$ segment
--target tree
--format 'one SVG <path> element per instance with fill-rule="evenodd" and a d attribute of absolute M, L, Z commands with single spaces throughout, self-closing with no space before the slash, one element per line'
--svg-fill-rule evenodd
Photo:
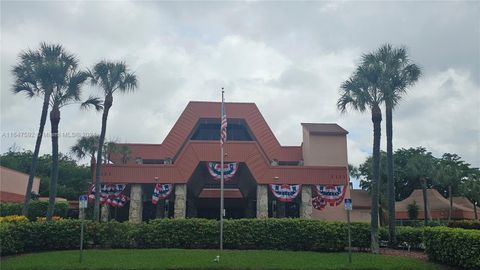
<path fill-rule="evenodd" d="M 471 173 L 467 176 L 465 180 L 462 184 L 461 191 L 462 189 L 462 194 L 466 197 L 473 203 L 475 219 L 478 220 L 477 206 L 480 201 L 480 171 L 477 169 L 473 169 Z"/>
<path fill-rule="evenodd" d="M 385 105 L 387 148 L 387 163 L 388 195 L 389 223 L 388 221 L 389 233 L 389 243 L 392 247 L 396 242 L 395 231 L 395 196 L 394 173 L 393 150 L 393 123 L 392 118 L 393 110 L 401 99 L 405 93 L 407 88 L 415 83 L 421 75 L 421 69 L 410 61 L 405 47 L 395 48 L 389 44 L 385 44 L 379 48 L 372 59 L 376 60 L 381 68 L 380 79 L 381 88 Z"/>
<path fill-rule="evenodd" d="M 383 98 L 382 94 L 379 88 L 380 68 L 372 54 L 367 54 L 362 56 L 362 63 L 358 66 L 353 75 L 349 79 L 342 83 L 340 90 L 340 97 L 337 102 L 337 106 L 340 111 L 345 112 L 348 106 L 360 112 L 371 111 L 371 118 L 373 125 L 373 131 L 374 135 L 373 142 L 373 155 L 372 200 L 371 223 L 372 253 L 379 253 L 378 224 L 379 183 L 380 149 L 381 126 L 382 117 L 382 113 L 380 108 Z"/>
<path fill-rule="evenodd" d="M 11 69 L 15 79 L 13 86 L 13 93 L 24 93 L 30 98 L 37 96 L 43 97 L 43 102 L 40 119 L 40 124 L 36 140 L 35 147 L 28 172 L 29 176 L 22 212 L 23 216 L 28 216 L 28 208 L 30 200 L 30 196 L 37 167 L 38 156 L 42 140 L 49 106 L 50 98 L 55 87 L 62 84 L 65 78 L 58 75 L 65 66 L 70 66 L 76 62 L 73 56 L 67 53 L 61 45 L 53 44 L 41 43 L 39 49 L 35 50 L 28 50 L 20 54 L 19 59 L 19 63 Z"/>
<path fill-rule="evenodd" d="M 127 164 L 127 163 L 130 158 L 131 150 L 128 146 L 129 145 L 120 145 L 122 146 L 118 147 L 117 151 L 121 156 L 121 160 L 122 164 Z"/>
<path fill-rule="evenodd" d="M 429 213 L 428 203 L 427 186 L 427 181 L 432 178 L 434 172 L 434 168 L 436 159 L 432 155 L 429 151 L 428 153 L 424 147 L 420 147 L 415 149 L 410 148 L 409 151 L 410 156 L 406 163 L 405 170 L 405 174 L 408 179 L 421 185 L 424 204 L 424 219 L 425 227 L 428 223 L 428 220 L 432 218 Z"/>
<path fill-rule="evenodd" d="M 97 155 L 97 161 L 95 171 L 95 189 L 100 191 L 101 181 L 100 177 L 101 173 L 102 155 L 103 146 L 105 139 L 108 115 L 110 109 L 113 104 L 113 96 L 116 91 L 124 92 L 133 91 L 137 88 L 137 79 L 135 75 L 129 72 L 125 63 L 121 62 L 114 63 L 112 62 L 102 61 L 94 66 L 93 70 L 89 72 L 92 84 L 94 85 L 98 85 L 102 88 L 104 96 L 101 130 L 99 138 L 99 145 Z M 100 201 L 99 192 L 95 192 L 94 220 L 99 220 L 100 215 Z"/>
<path fill-rule="evenodd" d="M 74 160 L 59 152 L 59 174 L 57 186 L 57 196 L 71 200 L 78 200 L 78 196 L 83 193 L 87 185 L 87 178 L 91 175 L 88 168 L 82 165 L 77 164 Z M 28 173 L 30 167 L 30 163 L 33 155 L 33 151 L 9 151 L 0 155 L 0 164 L 5 167 L 22 172 Z M 49 195 L 49 185 L 52 166 L 52 155 L 46 154 L 38 157 L 37 165 L 36 176 L 40 178 L 40 186 L 39 195 L 43 197 Z"/>
<path fill-rule="evenodd" d="M 75 103 L 79 103 L 81 99 L 81 87 L 88 77 L 86 72 L 80 71 L 78 69 L 78 61 L 72 54 L 68 58 L 72 60 L 67 64 L 59 67 L 56 73 L 57 81 L 54 86 L 50 101 L 50 105 L 52 108 L 50 112 L 51 133 L 52 145 L 52 165 L 49 195 L 49 204 L 47 210 L 47 220 L 51 220 L 54 211 L 58 177 L 59 173 L 59 156 L 58 143 L 59 135 L 60 109 L 65 106 Z M 82 104 L 82 108 L 86 108 L 92 106 L 99 110 L 102 108 L 99 99 L 90 97 Z"/>
<path fill-rule="evenodd" d="M 453 194 L 458 193 L 462 179 L 467 176 L 470 171 L 469 164 L 468 164 L 461 160 L 461 157 L 455 154 L 445 153 L 440 160 L 437 165 L 437 179 L 442 186 L 448 188 L 448 197 L 450 202 L 449 215 L 448 221 L 450 221 L 452 217 L 453 205 Z"/>
<path fill-rule="evenodd" d="M 95 160 L 95 156 L 98 148 L 99 136 L 97 135 L 92 135 L 90 136 L 84 136 L 77 140 L 77 143 L 73 146 L 72 146 L 70 150 L 72 154 L 74 154 L 76 158 L 81 159 L 85 158 L 88 155 L 90 158 L 90 174 L 92 178 L 93 176 Z"/>
<path fill-rule="evenodd" d="M 417 220 L 418 218 L 419 207 L 418 206 L 415 200 L 414 199 L 413 203 L 407 205 L 407 210 L 409 219 L 412 220 Z"/>

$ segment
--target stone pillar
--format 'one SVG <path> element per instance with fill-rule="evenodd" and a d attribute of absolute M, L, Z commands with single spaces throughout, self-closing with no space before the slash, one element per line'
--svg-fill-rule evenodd
<path fill-rule="evenodd" d="M 109 220 L 109 214 L 110 208 L 108 204 L 105 204 L 101 205 L 101 222 L 108 222 Z"/>
<path fill-rule="evenodd" d="M 302 185 L 301 199 L 300 212 L 300 218 L 309 219 L 313 218 L 312 217 L 312 209 L 313 211 L 312 204 L 312 187 L 309 185 Z"/>
<path fill-rule="evenodd" d="M 174 218 L 185 218 L 186 216 L 186 206 L 187 192 L 187 188 L 186 184 L 175 184 L 175 192 L 174 213 Z"/>
<path fill-rule="evenodd" d="M 142 199 L 142 188 L 141 184 L 132 184 L 131 186 L 130 199 L 129 218 L 129 222 L 136 223 L 141 223 L 142 221 L 143 202 Z"/>
<path fill-rule="evenodd" d="M 257 218 L 268 218 L 268 189 L 267 185 L 257 185 Z"/>

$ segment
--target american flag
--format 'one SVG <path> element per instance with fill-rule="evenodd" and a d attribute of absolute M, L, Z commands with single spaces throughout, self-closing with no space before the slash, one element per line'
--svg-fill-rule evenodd
<path fill-rule="evenodd" d="M 226 142 L 227 138 L 227 119 L 224 104 L 223 90 L 222 92 L 222 96 L 221 113 L 221 126 L 220 137 L 220 141 L 222 145 Z"/>

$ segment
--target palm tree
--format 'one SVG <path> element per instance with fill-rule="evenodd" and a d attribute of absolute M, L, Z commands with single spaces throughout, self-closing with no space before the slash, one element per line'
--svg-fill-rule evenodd
<path fill-rule="evenodd" d="M 405 47 L 395 48 L 389 44 L 385 44 L 379 48 L 375 54 L 375 58 L 381 68 L 381 90 L 383 94 L 385 106 L 386 124 L 387 150 L 387 174 L 388 196 L 388 210 L 389 243 L 392 247 L 396 243 L 395 230 L 395 190 L 393 152 L 393 123 L 392 118 L 393 110 L 406 92 L 407 88 L 415 83 L 421 75 L 421 69 L 410 61 Z"/>
<path fill-rule="evenodd" d="M 466 197 L 473 203 L 475 219 L 478 220 L 477 206 L 480 201 L 480 172 L 478 169 L 474 169 L 467 177 L 464 182 L 462 186 L 462 192 L 464 195 Z"/>
<path fill-rule="evenodd" d="M 422 188 L 422 192 L 424 204 L 424 223 L 426 227 L 429 219 L 431 221 L 431 216 L 429 212 L 428 203 L 428 199 L 427 190 L 428 180 L 432 177 L 434 170 L 435 163 L 435 159 L 430 152 L 427 152 L 425 148 L 420 147 L 413 150 L 414 152 L 412 156 L 408 160 L 406 166 L 406 170 L 405 174 L 410 180 L 417 181 Z"/>
<path fill-rule="evenodd" d="M 457 192 L 462 180 L 470 170 L 469 168 L 469 164 L 464 163 L 459 156 L 455 154 L 445 153 L 442 157 L 438 164 L 437 175 L 437 179 L 441 185 L 448 188 L 448 195 L 450 203 L 449 212 L 449 216 L 448 221 L 451 221 L 453 208 L 453 188 L 455 188 Z"/>
<path fill-rule="evenodd" d="M 133 73 L 129 73 L 126 64 L 122 62 L 112 63 L 114 62 L 101 61 L 100 63 L 96 64 L 90 74 L 91 81 L 93 85 L 98 85 L 102 88 L 104 96 L 102 122 L 101 131 L 99 139 L 99 145 L 97 155 L 97 160 L 95 172 L 95 186 L 96 190 L 100 190 L 101 181 L 100 177 L 101 173 L 102 155 L 102 149 L 105 139 L 107 124 L 108 113 L 113 103 L 113 95 L 118 90 L 122 92 L 134 91 L 137 86 L 137 78 Z M 94 215 L 94 220 L 99 220 L 100 207 L 99 206 L 100 201 L 99 192 L 96 192 L 95 196 Z"/>
<path fill-rule="evenodd" d="M 78 61 L 72 54 L 71 56 L 72 61 L 68 65 L 64 65 L 59 68 L 57 74 L 58 81 L 55 83 L 50 100 L 50 105 L 52 108 L 50 112 L 51 133 L 52 143 L 52 164 L 49 195 L 49 202 L 47 210 L 47 220 L 51 220 L 53 215 L 56 195 L 56 191 L 59 169 L 58 141 L 59 137 L 58 129 L 60 120 L 60 109 L 65 106 L 75 103 L 79 103 L 81 99 L 81 87 L 88 77 L 88 73 L 78 70 Z M 101 102 L 98 98 L 90 97 L 82 104 L 82 108 L 86 108 L 93 105 L 97 110 L 102 110 Z"/>
<path fill-rule="evenodd" d="M 379 193 L 380 144 L 382 113 L 380 107 L 383 97 L 379 88 L 380 70 L 372 54 L 367 54 L 362 56 L 362 63 L 357 68 L 354 74 L 346 81 L 342 83 L 340 91 L 341 95 L 337 102 L 337 106 L 340 111 L 345 112 L 348 106 L 358 111 L 363 112 L 369 109 L 371 112 L 371 118 L 373 125 L 374 136 L 373 141 L 372 198 L 371 221 L 371 248 L 373 253 L 379 253 L 378 225 Z"/>
<path fill-rule="evenodd" d="M 98 147 L 99 136 L 97 135 L 92 135 L 90 136 L 85 136 L 78 139 L 76 144 L 75 145 L 71 147 L 70 151 L 74 154 L 76 158 L 81 159 L 82 159 L 88 155 L 90 158 L 90 169 L 91 173 L 90 174 L 93 178 L 94 166 L 95 162 L 95 157 Z"/>
<path fill-rule="evenodd" d="M 122 164 L 127 164 L 127 163 L 130 158 L 131 150 L 128 146 L 129 145 L 121 145 L 117 150 L 117 151 L 121 156 L 121 160 Z"/>
<path fill-rule="evenodd" d="M 28 212 L 33 182 L 37 167 L 38 156 L 43 136 L 49 105 L 50 98 L 55 86 L 61 84 L 63 79 L 59 74 L 64 66 L 69 66 L 75 63 L 74 57 L 66 52 L 62 46 L 57 44 L 53 44 L 41 43 L 39 49 L 35 50 L 28 50 L 20 54 L 19 59 L 19 63 L 13 67 L 12 72 L 15 78 L 13 86 L 13 93 L 24 93 L 30 98 L 37 96 L 43 97 L 43 102 L 40 119 L 40 124 L 30 167 L 28 183 L 25 193 L 24 203 L 22 211 L 22 215 L 27 216 Z"/>

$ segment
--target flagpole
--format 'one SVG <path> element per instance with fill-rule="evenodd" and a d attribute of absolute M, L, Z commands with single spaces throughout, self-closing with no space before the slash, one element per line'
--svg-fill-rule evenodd
<path fill-rule="evenodd" d="M 220 190 L 221 188 L 220 197 L 220 254 L 222 253 L 223 249 L 223 229 L 224 207 L 224 142 L 221 138 L 221 169 Z M 224 89 L 222 86 L 222 92 L 221 119 L 222 122 L 223 117 L 227 117 L 223 114 L 225 114 L 224 103 Z"/>

